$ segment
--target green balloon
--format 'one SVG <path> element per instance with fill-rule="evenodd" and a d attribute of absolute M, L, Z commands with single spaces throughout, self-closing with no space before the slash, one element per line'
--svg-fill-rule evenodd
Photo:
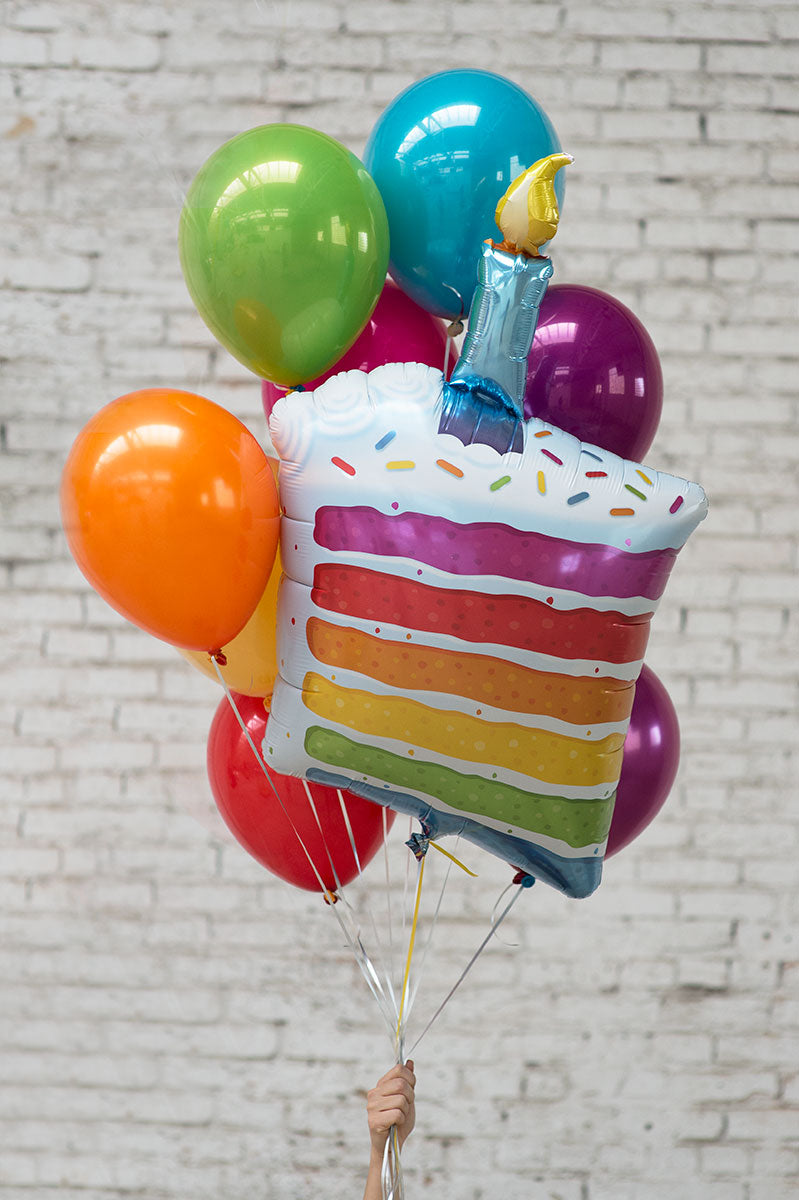
<path fill-rule="evenodd" d="M 278 124 L 258 127 L 229 140 L 206 161 L 191 185 L 179 221 L 179 255 L 186 284 L 202 319 L 229 352 L 257 375 L 289 388 L 322 374 L 342 356 L 364 328 L 384 286 L 389 250 L 388 224 L 380 193 L 362 163 L 339 142 L 316 130 L 298 125 Z"/>

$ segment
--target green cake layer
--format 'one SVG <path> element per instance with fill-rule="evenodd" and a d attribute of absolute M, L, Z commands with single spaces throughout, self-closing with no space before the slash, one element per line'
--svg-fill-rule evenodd
<path fill-rule="evenodd" d="M 378 778 L 398 790 L 409 789 L 436 797 L 451 807 L 478 819 L 482 816 L 511 825 L 507 832 L 515 835 L 519 829 L 561 840 L 575 849 L 605 841 L 610 825 L 616 793 L 607 798 L 577 799 L 528 792 L 502 782 L 464 774 L 436 763 L 405 759 L 387 750 L 360 744 L 336 732 L 311 725 L 305 735 L 305 749 L 311 757 L 356 776 Z"/>

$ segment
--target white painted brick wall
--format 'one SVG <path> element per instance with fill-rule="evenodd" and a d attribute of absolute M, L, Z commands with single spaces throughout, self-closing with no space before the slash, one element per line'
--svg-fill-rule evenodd
<path fill-rule="evenodd" d="M 784 1200 L 799 1193 L 799 815 L 796 780 L 797 518 L 797 74 L 799 23 L 794 3 L 543 3 L 188 0 L 182 3 L 3 0 L 0 42 L 0 422 L 2 675 L 0 849 L 0 1191 L 1 1200 L 241 1199 L 358 1195 L 366 1155 L 363 1092 L 388 1065 L 390 1049 L 373 1004 L 323 905 L 269 877 L 221 834 L 204 777 L 204 740 L 219 692 L 167 648 L 131 628 L 90 592 L 67 554 L 56 511 L 59 473 L 68 444 L 92 412 L 123 391 L 158 382 L 199 389 L 264 433 L 257 384 L 214 344 L 192 309 L 180 276 L 174 235 L 182 194 L 202 160 L 226 138 L 254 124 L 286 119 L 316 125 L 361 152 L 373 122 L 398 89 L 445 66 L 483 66 L 509 75 L 542 100 L 576 161 L 557 249 L 557 278 L 602 287 L 629 303 L 649 327 L 663 359 L 667 401 L 651 462 L 705 483 L 712 513 L 682 555 L 654 626 L 650 657 L 681 711 L 684 751 L 678 785 L 656 824 L 609 867 L 597 896 L 575 905 L 539 886 L 519 903 L 505 945 L 493 946 L 419 1051 L 419 1127 L 406 1152 L 410 1195 L 477 1200 Z M 428 1014 L 478 943 L 507 871 L 480 858 L 480 881 L 457 880 L 426 974 Z"/>

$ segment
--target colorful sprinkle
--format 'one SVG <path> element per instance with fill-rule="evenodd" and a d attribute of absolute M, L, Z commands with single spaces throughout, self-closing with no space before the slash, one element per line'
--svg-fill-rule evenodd
<path fill-rule="evenodd" d="M 625 489 L 629 491 L 636 496 L 642 500 L 646 502 L 647 497 L 639 490 L 629 484 L 625 484 Z"/>
<path fill-rule="evenodd" d="M 589 496 L 588 492 L 583 491 L 583 492 L 578 493 L 571 496 L 567 499 L 567 505 L 573 505 L 579 503 L 587 499 Z"/>
<path fill-rule="evenodd" d="M 563 465 L 562 460 L 544 448 L 540 451 L 558 465 Z"/>
<path fill-rule="evenodd" d="M 683 502 L 683 496 L 678 496 L 674 501 L 670 507 L 669 512 L 673 514 L 682 506 Z"/>
<path fill-rule="evenodd" d="M 442 469 L 461 479 L 464 475 L 464 472 L 456 466 L 443 459 L 436 460 L 436 465 Z"/>
<path fill-rule="evenodd" d="M 603 471 L 590 471 L 585 473 L 585 478 L 600 478 L 607 477 L 607 473 Z"/>
<path fill-rule="evenodd" d="M 397 510 L 399 506 L 398 501 L 397 503 L 396 501 L 391 503 L 391 508 L 395 510 Z"/>
<path fill-rule="evenodd" d="M 493 492 L 499 490 L 510 482 L 511 482 L 511 476 L 505 475 L 490 484 L 490 490 Z"/>
<path fill-rule="evenodd" d="M 537 438 L 541 438 L 545 437 L 552 436 L 551 431 L 546 430 L 542 431 L 538 431 L 533 435 Z"/>
<path fill-rule="evenodd" d="M 640 469 L 636 469 L 636 472 L 642 480 L 650 486 L 653 486 L 652 480 L 642 471 Z"/>
<path fill-rule="evenodd" d="M 632 543 L 630 538 L 626 538 L 628 539 L 625 539 L 625 545 L 629 546 L 627 547 L 631 546 Z"/>
<path fill-rule="evenodd" d="M 600 463 L 603 461 L 601 457 L 583 448 L 581 452 L 587 456 L 591 458 Z"/>
<path fill-rule="evenodd" d="M 631 516 L 635 515 L 635 510 L 630 508 L 615 508 L 610 510 L 610 516 Z"/>
<path fill-rule="evenodd" d="M 350 476 L 355 476 L 356 472 L 354 467 L 341 458 L 333 456 L 330 461 L 334 465 Z"/>
<path fill-rule="evenodd" d="M 546 492 L 546 482 L 544 472 L 539 470 L 537 473 L 537 484 L 539 493 L 543 496 Z"/>
<path fill-rule="evenodd" d="M 375 444 L 375 449 L 379 451 L 386 447 L 396 436 L 396 431 L 391 430 L 384 435 Z"/>
<path fill-rule="evenodd" d="M 386 463 L 386 469 L 391 470 L 407 470 L 414 469 L 416 465 L 414 461 L 410 460 L 393 460 Z"/>

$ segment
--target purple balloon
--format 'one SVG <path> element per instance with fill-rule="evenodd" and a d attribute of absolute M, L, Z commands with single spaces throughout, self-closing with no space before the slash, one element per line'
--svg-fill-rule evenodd
<path fill-rule="evenodd" d="M 622 768 L 609 835 L 606 858 L 624 848 L 647 827 L 663 806 L 673 785 L 679 763 L 680 735 L 677 715 L 666 689 L 653 671 L 645 665 L 637 682 L 629 728 L 625 740 Z"/>
<path fill-rule="evenodd" d="M 580 285 L 565 284 L 551 286 L 542 301 L 537 329 L 529 357 L 524 409 L 526 419 L 533 416 L 553 424 L 583 440 L 634 461 L 641 461 L 652 444 L 661 414 L 663 385 L 659 360 L 653 342 L 636 316 L 622 303 L 602 291 Z"/>

